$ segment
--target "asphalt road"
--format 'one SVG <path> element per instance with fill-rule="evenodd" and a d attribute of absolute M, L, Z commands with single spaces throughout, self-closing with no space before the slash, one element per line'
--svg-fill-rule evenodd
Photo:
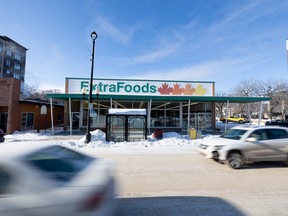
<path fill-rule="evenodd" d="M 110 158 L 116 163 L 115 174 L 118 180 L 119 188 L 118 200 L 119 204 L 116 216 L 126 216 L 130 215 L 137 216 L 147 215 L 166 216 L 189 216 L 193 215 L 218 216 L 243 216 L 288 216 L 288 168 L 281 163 L 261 163 L 250 165 L 240 170 L 233 170 L 226 165 L 220 164 L 205 158 L 194 150 L 183 150 L 182 152 L 168 153 L 154 152 L 152 148 L 145 153 L 131 153 L 127 154 L 123 153 L 117 154 L 102 153 L 97 155 L 103 157 Z"/>

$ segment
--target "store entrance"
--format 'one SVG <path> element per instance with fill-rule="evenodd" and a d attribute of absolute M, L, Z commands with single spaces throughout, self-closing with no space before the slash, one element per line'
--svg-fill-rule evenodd
<path fill-rule="evenodd" d="M 72 112 L 72 130 L 79 130 L 80 128 L 80 112 Z"/>

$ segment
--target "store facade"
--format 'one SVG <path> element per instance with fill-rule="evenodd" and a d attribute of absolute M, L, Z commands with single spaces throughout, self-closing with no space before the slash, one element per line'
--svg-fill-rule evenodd
<path fill-rule="evenodd" d="M 173 131 L 185 134 L 189 128 L 193 128 L 204 131 L 213 131 L 215 128 L 215 102 L 229 100 L 240 101 L 244 102 L 240 97 L 235 98 L 215 97 L 215 82 L 156 80 L 114 79 L 94 79 L 92 85 L 92 93 L 93 105 L 89 108 L 88 100 L 90 84 L 89 79 L 83 78 L 66 78 L 65 85 L 65 94 L 48 94 L 48 97 L 65 100 L 64 123 L 64 129 L 69 130 L 86 130 L 88 111 L 91 110 L 91 130 L 97 129 L 106 130 L 106 115 L 110 109 L 146 109 L 147 113 L 147 122 L 148 132 L 151 133 L 157 129 L 161 129 L 164 131 Z M 245 102 L 254 102 L 269 99 L 265 98 L 246 98 Z"/>

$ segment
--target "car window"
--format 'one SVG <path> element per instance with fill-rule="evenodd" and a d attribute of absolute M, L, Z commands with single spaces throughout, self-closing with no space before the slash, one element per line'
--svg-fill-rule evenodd
<path fill-rule="evenodd" d="M 256 138 L 256 140 L 265 140 L 269 139 L 267 137 L 266 130 L 262 129 L 257 129 L 259 130 L 256 130 L 249 135 L 249 139 L 251 137 Z"/>
<path fill-rule="evenodd" d="M 266 132 L 267 130 L 267 135 L 268 139 L 279 139 L 288 138 L 288 132 L 286 130 L 282 129 L 278 128 L 280 129 L 276 128 L 278 129 L 267 129 Z"/>
<path fill-rule="evenodd" d="M 225 138 L 239 140 L 243 135 L 244 134 L 248 131 L 247 130 L 241 129 L 229 129 L 219 137 Z"/>
<path fill-rule="evenodd" d="M 55 180 L 65 182 L 72 180 L 75 175 L 76 175 L 91 163 L 95 159 L 88 156 L 72 150 L 62 146 L 52 146 L 37 151 L 33 153 L 26 156 L 25 161 L 30 165 L 45 173 L 49 177 L 53 178 Z"/>

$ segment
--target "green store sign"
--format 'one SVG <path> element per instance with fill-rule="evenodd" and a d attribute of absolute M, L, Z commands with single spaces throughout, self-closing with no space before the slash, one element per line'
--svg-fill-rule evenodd
<path fill-rule="evenodd" d="M 102 93 L 119 93 L 123 92 L 128 93 L 136 93 L 134 94 L 141 93 L 151 93 L 153 94 L 157 92 L 157 87 L 148 83 L 141 85 L 138 84 L 132 85 L 128 83 L 128 84 L 122 81 L 121 82 L 117 82 L 114 84 L 107 84 L 100 82 L 97 83 L 92 85 L 92 90 L 93 92 L 98 90 L 99 91 Z M 86 81 L 82 81 L 81 84 L 80 89 L 86 88 L 84 89 L 89 89 L 89 83 L 91 82 Z"/>

